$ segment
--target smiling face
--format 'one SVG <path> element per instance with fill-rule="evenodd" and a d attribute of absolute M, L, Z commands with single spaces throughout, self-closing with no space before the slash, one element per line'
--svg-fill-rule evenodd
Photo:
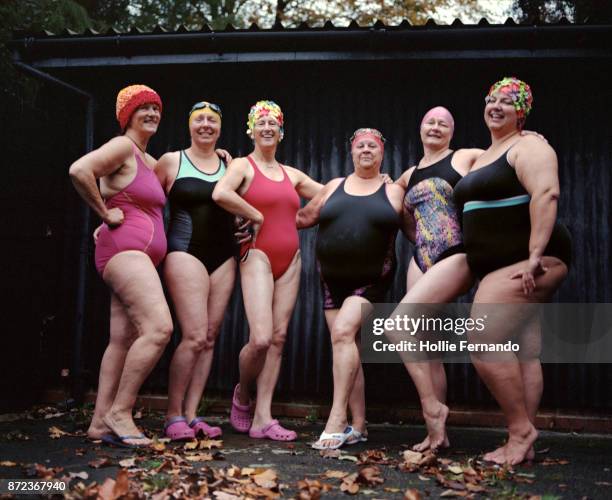
<path fill-rule="evenodd" d="M 156 133 L 161 118 L 161 114 L 159 106 L 153 103 L 147 103 L 138 107 L 134 112 L 131 117 L 127 128 L 147 135 L 152 135 Z"/>
<path fill-rule="evenodd" d="M 351 152 L 353 161 L 355 168 L 370 169 L 380 169 L 383 157 L 383 150 L 378 142 L 367 134 L 361 137 L 357 137 L 352 143 Z"/>
<path fill-rule="evenodd" d="M 259 116 L 255 121 L 252 132 L 252 137 L 255 143 L 256 144 L 261 147 L 266 147 L 275 146 L 281 141 L 281 126 L 278 120 L 270 114 Z"/>
<path fill-rule="evenodd" d="M 491 131 L 497 131 L 518 129 L 518 117 L 514 102 L 510 95 L 501 91 L 497 91 L 485 97 L 484 119 L 487 126 Z"/>
<path fill-rule="evenodd" d="M 421 125 L 420 132 L 421 140 L 424 146 L 427 146 L 433 149 L 448 149 L 452 136 L 453 131 L 451 125 L 446 117 L 433 115 L 425 118 Z"/>
<path fill-rule="evenodd" d="M 194 111 L 191 115 L 189 121 L 189 129 L 192 143 L 203 145 L 215 144 L 220 136 L 221 126 L 221 120 L 218 114 L 206 108 L 201 110 Z"/>

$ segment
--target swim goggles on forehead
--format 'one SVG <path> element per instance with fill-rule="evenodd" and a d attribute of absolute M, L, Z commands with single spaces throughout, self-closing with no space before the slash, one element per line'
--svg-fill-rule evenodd
<path fill-rule="evenodd" d="M 194 112 L 198 110 L 200 110 L 208 108 L 214 112 L 219 115 L 220 119 L 222 116 L 222 112 L 220 106 L 216 104 L 205 101 L 202 101 L 195 104 L 194 104 L 189 113 L 189 117 Z"/>

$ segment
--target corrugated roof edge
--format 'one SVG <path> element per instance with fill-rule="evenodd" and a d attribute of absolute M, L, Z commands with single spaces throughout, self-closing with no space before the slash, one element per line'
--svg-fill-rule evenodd
<path fill-rule="evenodd" d="M 251 32 L 255 31 L 272 32 L 288 32 L 311 31 L 319 32 L 334 31 L 365 31 L 374 29 L 395 30 L 422 30 L 437 29 L 441 30 L 457 28 L 470 28 L 504 26 L 525 26 L 596 25 L 589 23 L 572 23 L 565 16 L 555 23 L 533 22 L 524 22 L 518 23 L 509 16 L 504 23 L 491 23 L 484 17 L 474 24 L 466 24 L 457 18 L 450 24 L 440 24 L 431 18 L 421 25 L 414 25 L 404 18 L 398 25 L 386 24 L 379 20 L 369 25 L 360 25 L 354 20 L 347 26 L 335 26 L 332 21 L 326 21 L 323 26 L 311 26 L 305 21 L 294 27 L 285 27 L 280 22 L 269 28 L 261 28 L 255 22 L 245 28 L 236 27 L 228 23 L 223 30 L 215 30 L 208 24 L 204 24 L 195 29 L 189 29 L 182 25 L 172 32 L 159 24 L 149 32 L 134 26 L 126 31 L 122 31 L 112 26 L 105 32 L 99 32 L 87 27 L 82 33 L 67 29 L 59 33 L 54 33 L 47 30 L 39 31 L 18 30 L 13 32 L 13 39 L 28 38 L 40 38 L 89 37 L 93 36 L 98 37 L 122 35 L 128 37 L 132 35 L 157 34 L 207 33 L 214 32 L 220 33 L 229 32 Z"/>

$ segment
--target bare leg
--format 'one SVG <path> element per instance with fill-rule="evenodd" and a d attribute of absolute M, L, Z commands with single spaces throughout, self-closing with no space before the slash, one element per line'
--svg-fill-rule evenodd
<path fill-rule="evenodd" d="M 526 393 L 534 388 L 526 389 L 523 380 L 523 376 L 519 362 L 514 354 L 508 353 L 507 360 L 500 362 L 487 361 L 487 356 L 472 354 L 472 361 L 479 374 L 499 404 L 507 419 L 509 435 L 506 445 L 484 455 L 485 460 L 513 465 L 524 461 L 538 436 L 527 409 Z M 478 315 L 478 304 L 526 304 L 546 301 L 562 281 L 567 273 L 567 267 L 559 259 L 544 256 L 544 265 L 548 268 L 547 272 L 535 278 L 536 289 L 531 297 L 524 296 L 520 279 L 509 279 L 512 274 L 525 266 L 527 262 L 521 262 L 492 272 L 482 280 L 474 300 L 473 316 Z M 518 329 L 524 329 L 525 324 L 517 324 L 516 315 L 509 311 L 501 310 L 498 317 L 487 323 L 487 330 L 491 335 L 495 335 L 494 342 L 500 342 L 512 338 Z M 530 411 L 534 413 L 533 406 Z"/>
<path fill-rule="evenodd" d="M 240 385 L 238 393 L 238 397 L 240 405 L 248 405 L 250 398 L 250 392 L 263 368 L 268 350 L 272 342 L 273 322 L 272 308 L 274 289 L 274 283 L 269 261 L 266 255 L 258 250 L 251 249 L 247 261 L 240 263 L 240 269 L 243 299 L 246 314 L 249 326 L 249 340 L 242 349 L 239 356 L 240 378 Z"/>
<path fill-rule="evenodd" d="M 110 340 L 102 359 L 99 375 L 99 383 L 93 417 L 87 432 L 88 437 L 92 439 L 99 439 L 111 431 L 102 419 L 110 408 L 115 397 L 128 350 L 136 338 L 136 330 L 129 320 L 123 307 L 115 295 L 111 293 L 110 320 Z"/>
<path fill-rule="evenodd" d="M 236 265 L 235 259 L 231 258 L 214 271 L 210 278 L 210 290 L 208 300 L 208 325 L 207 342 L 204 349 L 197 360 L 184 402 L 184 414 L 189 422 L 197 416 L 197 411 L 211 368 L 215 342 L 234 286 Z"/>
<path fill-rule="evenodd" d="M 268 424 L 272 419 L 271 408 L 273 395 L 280 371 L 282 356 L 288 325 L 293 312 L 298 293 L 301 268 L 301 258 L 298 250 L 286 272 L 274 282 L 274 289 L 272 310 L 273 318 L 273 333 L 271 343 L 266 355 L 264 366 L 257 380 L 257 398 L 252 428 L 260 429 Z"/>
<path fill-rule="evenodd" d="M 360 432 L 367 437 L 366 420 L 365 385 L 363 367 L 360 363 L 353 387 L 349 397 L 348 405 L 351 413 L 351 425 L 355 430 Z"/>
<path fill-rule="evenodd" d="M 332 406 L 324 432 L 331 433 L 343 432 L 347 425 L 347 408 L 349 396 L 352 391 L 359 370 L 360 360 L 359 352 L 355 339 L 360 327 L 362 318 L 362 304 L 370 304 L 366 299 L 356 296 L 346 298 L 340 310 L 325 310 L 326 318 L 332 339 L 334 392 Z M 337 445 L 336 440 L 323 440 L 321 444 L 325 447 Z"/>
<path fill-rule="evenodd" d="M 162 286 L 156 270 L 148 256 L 140 252 L 128 251 L 115 255 L 106 266 L 103 277 L 123 306 L 128 317 L 138 333 L 138 337 L 132 344 L 127 353 L 115 398 L 110 408 L 103 418 L 105 424 L 119 436 L 141 434 L 132 419 L 132 411 L 139 389 L 161 355 L 168 341 L 172 331 L 171 315 L 163 293 Z M 127 439 L 127 443 L 140 445 L 147 444 L 148 440 L 137 440 Z"/>
<path fill-rule="evenodd" d="M 449 442 L 446 433 L 445 423 L 449 412 L 448 408 L 445 404 L 446 394 L 446 379 L 444 369 L 440 361 L 425 361 L 423 362 L 405 362 L 405 366 L 414 382 L 417 389 L 423 410 L 423 414 L 428 431 L 428 436 L 424 441 L 414 446 L 415 450 L 422 451 L 428 448 L 449 447 Z M 457 254 L 449 257 L 436 264 L 414 281 L 406 296 L 401 300 L 402 304 L 445 303 L 453 300 L 468 289 L 473 281 L 466 259 L 465 254 Z"/>
<path fill-rule="evenodd" d="M 192 378 L 195 364 L 207 344 L 208 314 L 206 305 L 208 300 L 210 285 L 208 273 L 203 264 L 195 257 L 185 252 L 170 252 L 166 258 L 164 269 L 165 280 L 170 293 L 181 330 L 182 338 L 174 353 L 170 366 L 169 373 L 168 405 L 166 420 L 182 415 L 183 403 L 189 382 Z"/>

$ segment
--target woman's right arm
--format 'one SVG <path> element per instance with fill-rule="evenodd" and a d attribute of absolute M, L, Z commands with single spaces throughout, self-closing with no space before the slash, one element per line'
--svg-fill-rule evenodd
<path fill-rule="evenodd" d="M 119 208 L 107 209 L 97 185 L 96 179 L 112 174 L 121 168 L 132 153 L 132 147 L 129 139 L 122 137 L 116 137 L 95 150 L 85 155 L 74 162 L 69 169 L 71 180 L 77 191 L 85 201 L 105 223 L 111 227 L 120 225 L 123 221 L 123 213 Z"/>
<path fill-rule="evenodd" d="M 249 166 L 247 160 L 243 158 L 235 158 L 229 165 L 223 177 L 217 183 L 212 195 L 213 201 L 230 213 L 248 219 L 253 222 L 253 242 L 264 221 L 263 214 L 258 210 L 242 198 L 238 193 L 239 188 L 247 178 L 248 170 Z"/>

